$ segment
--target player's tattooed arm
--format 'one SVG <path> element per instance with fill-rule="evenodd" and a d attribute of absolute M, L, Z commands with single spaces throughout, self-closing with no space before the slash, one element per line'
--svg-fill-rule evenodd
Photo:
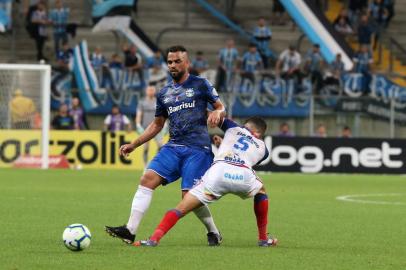
<path fill-rule="evenodd" d="M 222 102 L 218 99 L 214 104 L 213 102 L 213 106 L 215 110 L 210 113 L 208 117 L 208 122 L 209 126 L 213 128 L 219 125 L 219 124 L 221 120 L 226 114 L 225 107 Z"/>
<path fill-rule="evenodd" d="M 155 137 L 162 129 L 164 126 L 166 119 L 165 117 L 161 116 L 157 117 L 155 117 L 154 121 L 150 124 L 140 136 L 129 144 L 125 144 L 121 146 L 119 151 L 121 156 L 127 156 L 138 147 Z"/>

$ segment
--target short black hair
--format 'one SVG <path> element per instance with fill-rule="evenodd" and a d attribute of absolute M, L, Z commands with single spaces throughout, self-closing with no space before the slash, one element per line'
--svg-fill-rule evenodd
<path fill-rule="evenodd" d="M 197 50 L 196 55 L 198 55 L 202 56 L 204 54 L 203 51 L 198 51 Z"/>
<path fill-rule="evenodd" d="M 187 52 L 187 50 L 184 46 L 180 45 L 176 45 L 169 47 L 167 50 L 167 54 L 177 52 Z"/>
<path fill-rule="evenodd" d="M 351 130 L 349 126 L 345 126 L 344 125 L 343 130 Z"/>
<path fill-rule="evenodd" d="M 256 47 L 256 44 L 252 43 L 249 43 L 249 47 L 248 45 L 249 48 Z"/>
<path fill-rule="evenodd" d="M 258 117 L 251 117 L 245 121 L 245 124 L 249 123 L 253 125 L 259 132 L 263 137 L 267 129 L 267 125 L 265 121 L 262 118 Z"/>

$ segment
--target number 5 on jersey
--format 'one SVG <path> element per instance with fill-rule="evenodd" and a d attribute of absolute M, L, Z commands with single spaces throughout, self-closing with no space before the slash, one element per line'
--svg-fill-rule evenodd
<path fill-rule="evenodd" d="M 240 137 L 236 144 L 234 144 L 234 148 L 239 150 L 242 151 L 246 151 L 248 149 L 249 145 L 249 140 L 245 137 Z"/>

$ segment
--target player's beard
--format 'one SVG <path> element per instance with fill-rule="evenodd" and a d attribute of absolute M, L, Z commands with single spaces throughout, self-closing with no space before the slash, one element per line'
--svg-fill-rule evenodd
<path fill-rule="evenodd" d="M 179 82 L 182 77 L 184 76 L 185 72 L 186 71 L 180 71 L 176 72 L 170 72 L 171 77 L 172 77 L 175 82 Z"/>

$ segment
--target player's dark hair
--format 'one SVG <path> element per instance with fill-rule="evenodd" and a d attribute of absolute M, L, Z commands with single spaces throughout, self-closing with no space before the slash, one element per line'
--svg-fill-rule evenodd
<path fill-rule="evenodd" d="M 259 132 L 260 132 L 262 136 L 264 135 L 267 129 L 267 125 L 265 121 L 262 118 L 258 117 L 252 117 L 248 119 L 247 119 L 245 123 L 245 124 L 249 123 L 253 125 L 258 131 Z"/>
<path fill-rule="evenodd" d="M 167 56 L 169 53 L 180 52 L 187 52 L 186 48 L 184 46 L 180 45 L 176 45 L 169 47 L 167 50 Z"/>

